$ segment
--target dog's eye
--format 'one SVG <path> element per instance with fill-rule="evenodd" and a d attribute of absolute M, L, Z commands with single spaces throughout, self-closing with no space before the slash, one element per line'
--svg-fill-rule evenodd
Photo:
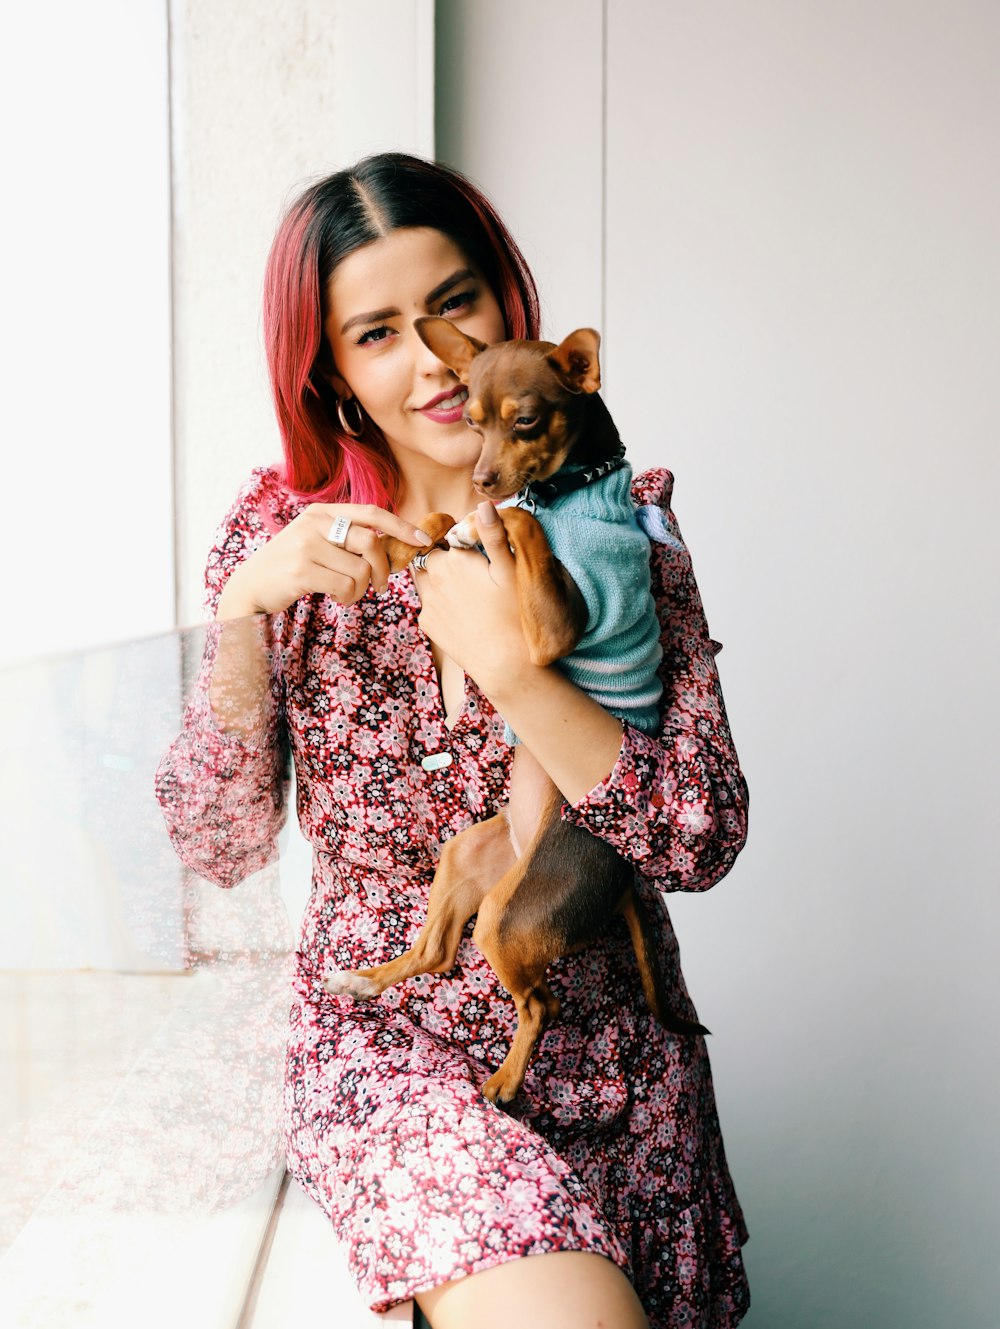
<path fill-rule="evenodd" d="M 475 429 L 478 429 L 478 425 L 469 415 L 465 415 L 463 418 L 468 427 Z"/>
<path fill-rule="evenodd" d="M 537 415 L 533 416 L 524 416 L 516 418 L 513 426 L 517 429 L 527 429 L 535 426 L 538 422 L 539 417 Z"/>

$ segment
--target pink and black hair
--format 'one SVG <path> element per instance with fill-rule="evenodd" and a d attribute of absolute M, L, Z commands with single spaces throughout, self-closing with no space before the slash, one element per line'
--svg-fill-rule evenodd
<path fill-rule="evenodd" d="M 337 419 L 335 393 L 326 375 L 332 367 L 323 334 L 325 296 L 333 270 L 349 254 L 396 229 L 428 226 L 449 236 L 485 277 L 503 311 L 507 338 L 538 339 L 540 318 L 536 286 L 521 252 L 488 199 L 470 181 L 451 168 L 402 153 L 384 153 L 368 157 L 310 187 L 292 205 L 280 225 L 269 255 L 265 277 L 263 322 L 266 353 L 285 459 L 284 480 L 293 492 L 320 502 L 370 502 L 391 509 L 397 493 L 398 472 L 383 435 L 366 416 L 360 438 L 346 436 Z"/>

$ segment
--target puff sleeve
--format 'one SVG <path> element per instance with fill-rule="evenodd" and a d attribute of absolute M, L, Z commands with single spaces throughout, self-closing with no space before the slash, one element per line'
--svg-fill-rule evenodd
<path fill-rule="evenodd" d="M 210 624 L 194 688 L 184 713 L 181 731 L 162 759 L 155 778 L 156 795 L 175 851 L 188 868 L 222 887 L 231 887 L 275 858 L 277 836 L 286 818 L 290 760 L 284 718 L 280 641 L 284 615 Z M 214 615 L 223 587 L 234 569 L 291 516 L 281 508 L 288 497 L 273 470 L 255 470 L 219 528 L 206 566 L 206 609 Z M 238 725 L 223 725 L 212 703 L 212 689 L 226 646 L 231 651 L 259 652 L 261 685 L 242 709 Z"/>
<path fill-rule="evenodd" d="M 662 891 L 699 891 L 711 887 L 730 870 L 747 837 L 748 792 L 732 740 L 715 661 L 720 646 L 710 638 L 690 558 L 670 505 L 674 477 L 663 468 L 637 475 L 632 494 L 640 509 L 640 521 L 651 535 L 651 581 L 661 627 L 663 692 L 659 732 L 649 735 L 626 723 L 622 748 L 610 775 L 575 804 L 564 806 L 563 817 L 603 839 Z"/>

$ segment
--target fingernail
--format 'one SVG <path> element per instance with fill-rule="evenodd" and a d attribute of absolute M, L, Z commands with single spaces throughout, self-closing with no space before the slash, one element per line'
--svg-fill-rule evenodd
<path fill-rule="evenodd" d="M 419 529 L 415 528 L 414 531 L 416 541 L 429 546 L 432 542 L 432 537 L 426 533 Z"/>
<path fill-rule="evenodd" d="M 499 520 L 495 507 L 491 502 L 481 502 L 478 507 L 478 515 L 481 522 L 485 525 L 489 526 L 497 524 Z"/>

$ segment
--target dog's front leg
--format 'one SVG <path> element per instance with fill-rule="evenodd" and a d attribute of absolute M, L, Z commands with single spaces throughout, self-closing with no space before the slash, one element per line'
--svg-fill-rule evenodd
<path fill-rule="evenodd" d="M 588 619 L 587 605 L 573 579 L 552 552 L 540 523 L 526 510 L 514 507 L 496 509 L 515 559 L 515 576 L 521 620 L 531 660 L 535 665 L 547 665 L 571 653 L 586 630 Z M 453 526 L 447 534 L 448 545 L 459 548 L 474 548 L 479 542 L 476 514 L 472 513 Z"/>
<path fill-rule="evenodd" d="M 445 973 L 454 967 L 465 924 L 477 911 L 485 894 L 513 866 L 515 859 L 505 816 L 498 814 L 461 832 L 444 846 L 429 895 L 427 920 L 410 949 L 392 961 L 372 968 L 328 972 L 323 984 L 331 994 L 351 996 L 360 1000 L 375 999 L 388 987 L 422 973 Z"/>
<path fill-rule="evenodd" d="M 421 529 L 431 537 L 432 544 L 427 547 L 409 545 L 395 537 L 384 535 L 380 538 L 385 551 L 391 573 L 400 571 L 408 565 L 418 553 L 427 553 L 430 548 L 448 548 L 448 543 L 445 537 L 455 523 L 452 517 L 445 513 L 431 513 L 424 517 L 421 523 Z"/>

